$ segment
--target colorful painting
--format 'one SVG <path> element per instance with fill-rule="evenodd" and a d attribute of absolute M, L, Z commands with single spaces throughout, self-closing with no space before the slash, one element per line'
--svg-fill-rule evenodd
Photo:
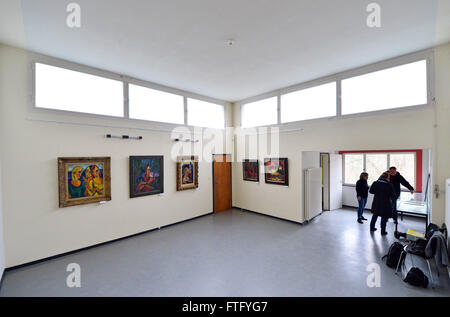
<path fill-rule="evenodd" d="M 245 159 L 243 162 L 243 177 L 244 181 L 248 181 L 259 182 L 259 161 L 257 160 L 251 160 Z"/>
<path fill-rule="evenodd" d="M 189 189 L 193 189 L 198 188 L 198 157 L 194 156 L 181 156 L 183 157 L 178 157 L 177 162 L 177 190 L 179 191 Z"/>
<path fill-rule="evenodd" d="M 266 158 L 264 162 L 265 170 L 265 182 L 269 184 L 274 184 L 288 186 L 288 158 Z"/>
<path fill-rule="evenodd" d="M 130 156 L 130 198 L 150 195 L 159 194 L 164 192 L 164 177 L 163 156 Z"/>
<path fill-rule="evenodd" d="M 111 200 L 110 187 L 110 157 L 86 157 L 84 158 L 58 158 L 59 195 L 59 208 L 70 206 L 97 202 Z"/>

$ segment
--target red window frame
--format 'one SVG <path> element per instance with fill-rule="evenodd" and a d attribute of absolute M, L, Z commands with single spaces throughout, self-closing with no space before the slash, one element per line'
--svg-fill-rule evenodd
<path fill-rule="evenodd" d="M 355 154 L 362 153 L 360 154 L 369 153 L 415 153 L 416 155 L 416 189 L 415 187 L 416 192 L 421 193 L 422 191 L 422 176 L 423 154 L 423 150 L 417 149 L 409 149 L 405 150 L 368 150 L 346 151 L 339 151 L 339 154 Z"/>

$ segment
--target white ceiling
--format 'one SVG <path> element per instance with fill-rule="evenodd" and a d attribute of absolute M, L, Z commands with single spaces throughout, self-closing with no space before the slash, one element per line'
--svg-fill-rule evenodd
<path fill-rule="evenodd" d="M 26 48 L 44 54 L 228 101 L 235 101 L 277 89 L 433 46 L 450 41 L 450 0 L 238 0 L 38 0 L 0 0 L 0 42 Z M 77 1 L 81 7 L 81 29 L 66 27 L 66 4 Z M 366 5 L 375 1 L 381 5 L 381 29 L 366 27 Z M 226 45 L 229 38 L 235 39 L 235 45 L 231 47 Z"/>

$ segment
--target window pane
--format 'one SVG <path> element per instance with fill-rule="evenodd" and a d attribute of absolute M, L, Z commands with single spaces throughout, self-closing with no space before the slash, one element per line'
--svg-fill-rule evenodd
<path fill-rule="evenodd" d="M 427 71 L 426 60 L 395 67 L 351 78 L 342 81 L 342 114 L 349 114 L 388 109 L 418 105 L 422 105 L 427 103 Z"/>
<path fill-rule="evenodd" d="M 364 170 L 364 164 L 363 162 L 364 158 L 363 154 L 345 154 L 344 159 L 345 166 L 344 167 L 345 180 L 345 184 L 356 184 L 356 183 L 359 179 L 360 175 Z"/>
<path fill-rule="evenodd" d="M 242 106 L 242 127 L 244 128 L 262 126 L 268 125 L 277 124 L 278 113 L 277 112 L 277 97 L 270 98 L 251 103 L 246 104 Z"/>
<path fill-rule="evenodd" d="M 188 110 L 188 125 L 221 129 L 225 128 L 224 127 L 224 106 L 216 104 L 202 101 L 194 99 L 188 98 L 187 102 Z"/>
<path fill-rule="evenodd" d="M 161 122 L 177 124 L 184 124 L 184 101 L 183 96 L 173 94 L 140 86 L 129 84 L 129 116 L 133 119 L 137 119 Z"/>
<path fill-rule="evenodd" d="M 123 82 L 88 74 L 43 64 L 35 63 L 35 93 L 36 107 L 104 115 L 115 116 L 123 116 Z"/>
<path fill-rule="evenodd" d="M 382 173 L 387 171 L 388 167 L 387 156 L 387 154 L 366 154 L 366 171 L 369 175 L 368 181 L 369 185 L 369 186 L 380 177 Z"/>
<path fill-rule="evenodd" d="M 286 94 L 281 96 L 281 122 L 283 123 L 304 120 L 335 116 L 336 114 L 336 82 L 326 84 Z"/>
<path fill-rule="evenodd" d="M 398 172 L 415 188 L 416 185 L 415 176 L 416 165 L 415 160 L 415 153 L 407 153 L 403 154 L 390 154 L 390 165 L 396 167 Z"/>

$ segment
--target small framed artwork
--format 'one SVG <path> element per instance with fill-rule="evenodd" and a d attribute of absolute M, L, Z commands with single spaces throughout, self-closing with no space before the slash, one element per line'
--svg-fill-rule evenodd
<path fill-rule="evenodd" d="M 111 187 L 110 164 L 110 157 L 62 157 L 58 159 L 58 174 L 59 196 L 59 208 L 71 206 L 94 203 L 102 201 L 107 201 L 111 200 Z"/>
<path fill-rule="evenodd" d="M 289 185 L 288 178 L 288 158 L 267 158 L 264 160 L 265 174 L 265 183 L 272 184 L 288 186 Z"/>
<path fill-rule="evenodd" d="M 198 188 L 198 156 L 181 156 L 177 158 L 177 191 L 179 191 Z"/>
<path fill-rule="evenodd" d="M 150 195 L 160 194 L 164 192 L 164 160 L 163 156 L 130 156 L 129 162 L 130 184 L 130 198 L 132 198 Z"/>
<path fill-rule="evenodd" d="M 250 160 L 246 159 L 244 160 L 243 161 L 243 179 L 244 181 L 248 181 L 259 182 L 259 161 L 257 160 Z"/>

